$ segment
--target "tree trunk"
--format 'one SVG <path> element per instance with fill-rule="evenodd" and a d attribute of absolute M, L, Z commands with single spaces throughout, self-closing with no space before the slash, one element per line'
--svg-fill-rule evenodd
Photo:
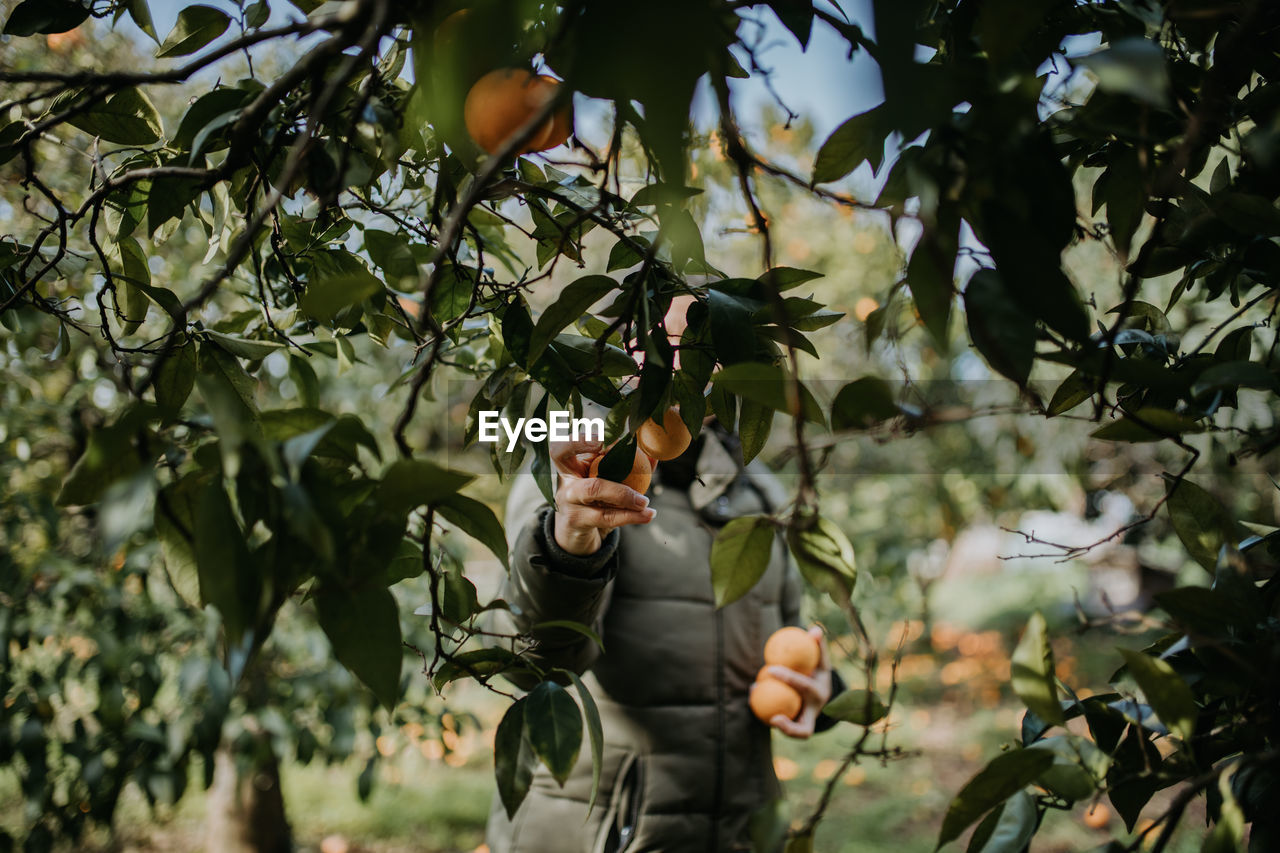
<path fill-rule="evenodd" d="M 280 785 L 279 764 L 266 734 L 259 735 L 256 752 L 249 761 L 237 761 L 229 746 L 224 743 L 216 752 L 214 781 L 209 793 L 206 823 L 206 849 L 212 853 L 288 853 L 291 849 L 291 832 L 288 824 Z"/>

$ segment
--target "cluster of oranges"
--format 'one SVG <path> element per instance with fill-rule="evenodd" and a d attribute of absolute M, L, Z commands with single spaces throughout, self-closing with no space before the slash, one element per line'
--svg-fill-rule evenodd
<path fill-rule="evenodd" d="M 691 434 L 680 416 L 678 409 L 673 407 L 665 410 L 660 423 L 653 418 L 648 419 L 636 431 L 637 450 L 635 454 L 631 472 L 620 482 L 642 494 L 647 492 L 656 462 L 669 461 L 678 457 L 686 451 L 692 442 Z M 596 477 L 606 452 L 602 452 L 590 462 L 589 476 Z"/>
<path fill-rule="evenodd" d="M 770 666 L 782 666 L 807 676 L 812 674 L 819 666 L 821 659 L 821 650 L 815 637 L 801 628 L 788 626 L 776 631 L 765 644 L 764 653 L 765 664 L 757 674 L 756 682 L 750 694 L 749 703 L 754 714 L 762 721 L 767 723 L 780 714 L 793 720 L 803 707 L 802 697 L 794 688 L 778 679 L 768 671 Z"/>

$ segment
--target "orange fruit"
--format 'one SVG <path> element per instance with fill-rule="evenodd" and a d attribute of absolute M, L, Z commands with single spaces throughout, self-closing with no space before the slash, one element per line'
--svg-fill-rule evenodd
<path fill-rule="evenodd" d="M 1108 806 L 1102 803 L 1095 803 L 1084 814 L 1082 820 L 1085 826 L 1094 829 L 1104 829 L 1109 825 L 1111 817 L 1111 811 Z"/>
<path fill-rule="evenodd" d="M 545 151 L 565 143 L 573 133 L 573 114 L 570 106 L 566 105 L 552 114 L 542 130 L 529 145 L 529 151 Z M 540 75 L 540 79 L 544 85 L 552 87 L 552 95 L 561 82 L 547 75 Z"/>
<path fill-rule="evenodd" d="M 637 443 L 641 450 L 660 461 L 668 461 L 676 458 L 685 452 L 692 442 L 692 435 L 681 419 L 678 409 L 673 407 L 666 410 L 663 414 L 661 424 L 651 418 L 641 425 L 636 432 Z"/>
<path fill-rule="evenodd" d="M 546 75 L 536 76 L 523 69 L 503 68 L 485 74 L 469 90 L 464 105 L 464 120 L 467 131 L 479 147 L 492 154 L 499 150 L 510 137 L 557 95 L 560 82 Z M 566 107 L 549 118 L 530 139 L 520 153 L 545 150 L 563 142 L 573 130 L 570 110 Z"/>
<path fill-rule="evenodd" d="M 749 704 L 754 714 L 763 722 L 767 723 L 775 716 L 779 714 L 793 719 L 801 710 L 803 703 L 800 694 L 788 685 L 770 676 L 764 680 L 758 681 L 750 691 Z"/>
<path fill-rule="evenodd" d="M 631 472 L 621 483 L 642 494 L 646 493 L 652 477 L 653 467 L 649 458 L 644 452 L 636 452 Z M 593 459 L 590 465 L 589 472 L 589 477 L 598 477 L 600 464 L 606 454 L 601 454 Z"/>
<path fill-rule="evenodd" d="M 779 679 L 768 671 L 771 664 L 766 664 L 759 669 L 755 679 L 756 683 L 762 682 L 768 680 L 773 680 L 778 681 Z"/>
<path fill-rule="evenodd" d="M 817 640 L 805 630 L 798 627 L 790 626 L 777 630 L 767 641 L 764 648 L 764 659 L 766 664 L 783 666 L 805 675 L 811 675 L 817 668 L 821 659 L 821 651 Z"/>

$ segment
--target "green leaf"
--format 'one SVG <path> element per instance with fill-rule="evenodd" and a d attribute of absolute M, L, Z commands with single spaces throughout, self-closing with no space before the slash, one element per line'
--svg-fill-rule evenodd
<path fill-rule="evenodd" d="M 561 786 L 568 780 L 579 753 L 583 734 L 582 715 L 577 705 L 563 687 L 552 681 L 544 681 L 535 687 L 525 699 L 525 720 L 529 739 L 534 751 Z"/>
<path fill-rule="evenodd" d="M 1033 48 L 1035 31 L 1043 26 L 1044 19 L 1052 6 L 1052 0 L 988 0 L 979 9 L 975 30 L 983 47 L 995 66 L 1006 66 Z"/>
<path fill-rule="evenodd" d="M 322 321 L 332 321 L 337 314 L 344 309 L 357 304 L 383 291 L 383 283 L 371 273 L 363 267 L 313 279 L 309 282 L 305 293 L 299 302 L 299 307 L 309 316 Z"/>
<path fill-rule="evenodd" d="M 174 349 L 160 367 L 154 383 L 154 393 L 163 423 L 170 424 L 176 421 L 183 406 L 193 390 L 197 369 L 197 357 L 195 344 L 188 342 Z"/>
<path fill-rule="evenodd" d="M 1178 481 L 1170 479 L 1166 485 L 1168 492 L 1166 510 L 1174 530 L 1192 558 L 1210 573 L 1215 572 L 1221 547 L 1230 540 L 1234 530 L 1234 521 L 1225 508 L 1214 496 L 1193 482 L 1185 479 Z"/>
<path fill-rule="evenodd" d="M 1089 320 L 1074 286 L 1061 267 L 1060 249 L 1047 231 L 1038 229 L 1007 204 L 989 202 L 983 209 L 983 239 L 989 247 L 1009 299 L 1025 312 L 1075 341 L 1085 341 L 1089 334 Z"/>
<path fill-rule="evenodd" d="M 105 141 L 126 145 L 149 145 L 158 141 L 163 136 L 163 128 L 158 111 L 147 95 L 140 88 L 125 88 L 84 112 L 69 118 L 66 122 L 93 136 L 99 137 Z"/>
<path fill-rule="evenodd" d="M 1234 389 L 1240 387 L 1269 390 L 1280 394 L 1280 379 L 1262 364 L 1248 361 L 1228 361 L 1210 366 L 1198 376 L 1190 391 L 1193 396 L 1199 396 L 1207 392 L 1227 388 Z"/>
<path fill-rule="evenodd" d="M 200 600 L 217 608 L 225 625 L 230 645 L 237 646 L 245 632 L 254 626 L 257 615 L 258 568 L 233 513 L 227 494 L 218 481 L 211 479 L 200 492 L 196 505 L 193 549 L 199 574 Z"/>
<path fill-rule="evenodd" d="M 1038 783 L 1057 796 L 1069 801 L 1082 801 L 1093 797 L 1104 784 L 1112 759 L 1087 738 L 1072 734 L 1065 734 L 1041 740 L 1027 748 L 1048 750 L 1055 755 L 1055 764 L 1041 776 Z"/>
<path fill-rule="evenodd" d="M 775 411 L 753 400 L 743 399 L 741 402 L 737 429 L 740 441 L 744 465 L 750 462 L 764 449 L 772 430 Z"/>
<path fill-rule="evenodd" d="M 305 357 L 296 353 L 289 353 L 289 376 L 294 382 L 298 389 L 299 398 L 303 406 L 310 408 L 318 408 L 320 404 L 320 388 L 319 379 L 314 369 Z"/>
<path fill-rule="evenodd" d="M 853 547 L 838 525 L 826 518 L 820 516 L 806 523 L 801 519 L 793 519 L 786 532 L 787 542 L 801 574 L 810 585 L 829 596 L 838 604 L 846 606 L 858 578 Z"/>
<path fill-rule="evenodd" d="M 164 568 L 174 589 L 187 604 L 198 609 L 201 605 L 199 572 L 194 550 L 195 523 L 198 500 L 206 478 L 196 474 L 189 474 L 161 490 L 157 496 L 154 512 L 154 525 L 161 550 Z"/>
<path fill-rule="evenodd" d="M 365 247 L 371 260 L 393 281 L 399 281 L 408 278 L 416 279 L 418 275 L 418 265 L 408 243 L 402 235 L 370 228 L 364 231 Z"/>
<path fill-rule="evenodd" d="M 1034 835 L 1038 824 L 1037 810 L 1034 798 L 1025 791 L 1018 791 L 1004 803 L 985 843 L 979 848 L 970 848 L 981 853 L 1022 853 Z"/>
<path fill-rule="evenodd" d="M 1132 238 L 1142 220 L 1148 195 L 1146 184 L 1137 149 L 1124 147 L 1112 160 L 1107 170 L 1106 191 L 1107 219 L 1112 236 L 1123 257 L 1127 256 L 1132 242 Z"/>
<path fill-rule="evenodd" d="M 771 8 L 786 28 L 795 36 L 803 50 L 807 50 L 812 31 L 815 14 L 811 0 L 770 0 L 767 5 Z"/>
<path fill-rule="evenodd" d="M 1065 378 L 1055 391 L 1048 406 L 1046 414 L 1049 418 L 1068 412 L 1092 396 L 1094 388 L 1093 384 L 1079 370 L 1075 370 Z"/>
<path fill-rule="evenodd" d="M 97 429 L 90 434 L 84 452 L 69 472 L 56 500 L 57 506 L 88 505 L 96 503 L 111 484 L 130 475 L 141 466 L 141 458 L 132 443 L 145 423 L 145 411 L 137 405 L 124 412 L 114 424 Z"/>
<path fill-rule="evenodd" d="M 526 796 L 531 784 L 536 758 L 526 733 L 524 714 L 526 699 L 517 700 L 508 708 L 496 730 L 494 748 L 495 773 L 498 792 L 508 818 L 512 819 Z"/>
<path fill-rule="evenodd" d="M 611 272 L 621 269 L 625 269 L 642 263 L 644 256 L 633 244 L 638 244 L 646 248 L 648 244 L 643 238 L 638 237 L 633 241 L 625 241 L 620 240 L 614 244 L 610 251 L 606 267 L 607 272 Z"/>
<path fill-rule="evenodd" d="M 1138 651 L 1121 648 L 1120 652 L 1126 662 L 1129 672 L 1142 690 L 1147 702 L 1165 726 L 1185 741 L 1190 741 L 1193 732 L 1198 708 L 1191 689 L 1181 676 L 1165 661 Z"/>
<path fill-rule="evenodd" d="M 571 620 L 550 620 L 533 625 L 530 631 L 544 632 L 550 630 L 567 630 L 587 638 L 603 652 L 604 648 L 603 640 L 596 631 L 582 623 Z"/>
<path fill-rule="evenodd" d="M 561 670 L 571 679 L 578 693 L 587 725 L 592 753 L 592 785 L 588 803 L 588 815 L 592 811 L 599 792 L 603 755 L 604 739 L 602 723 L 598 708 L 594 699 L 578 674 L 568 670 Z"/>
<path fill-rule="evenodd" d="M 964 292 L 966 318 L 971 340 L 993 369 L 1022 386 L 1028 381 L 1035 355 L 1036 333 L 1035 321 L 1009 300 L 998 272 L 984 268 L 973 275 Z"/>
<path fill-rule="evenodd" d="M 868 376 L 853 381 L 841 388 L 832 403 L 831 416 L 831 428 L 835 431 L 850 429 L 866 429 L 901 414 L 892 390 L 888 383 L 882 379 Z"/>
<path fill-rule="evenodd" d="M 423 505 L 434 505 L 454 496 L 458 490 L 474 479 L 473 475 L 450 470 L 425 460 L 397 460 L 387 469 L 378 488 L 378 501 L 387 510 L 394 513 L 405 513 Z"/>
<path fill-rule="evenodd" d="M 984 814 L 1021 790 L 1036 779 L 1054 763 L 1054 754 L 1045 750 L 1017 749 L 996 757 L 982 770 L 969 780 L 953 800 L 944 819 L 937 843 L 937 849 L 957 838 Z"/>
<path fill-rule="evenodd" d="M 875 692 L 862 689 L 854 689 L 842 692 L 823 707 L 822 713 L 831 718 L 865 727 L 872 725 L 885 717 L 889 710 Z"/>
<path fill-rule="evenodd" d="M 754 341 L 744 331 L 750 328 L 755 305 L 712 288 L 708 292 L 709 328 L 716 355 L 719 361 L 726 366 L 750 360 L 755 356 Z"/>
<path fill-rule="evenodd" d="M 717 608 L 723 607 L 739 599 L 758 583 L 768 567 L 772 555 L 775 535 L 773 520 L 764 516 L 752 516 L 732 520 L 725 525 L 714 540 L 710 556 L 713 589 Z"/>
<path fill-rule="evenodd" d="M 842 312 L 820 310 L 792 322 L 791 327 L 798 331 L 815 331 L 838 322 L 846 315 Z"/>
<path fill-rule="evenodd" d="M 1141 102 L 1160 107 L 1167 106 L 1169 102 L 1170 84 L 1164 49 L 1159 43 L 1140 37 L 1115 39 L 1107 48 L 1073 61 L 1077 64 L 1086 67 L 1097 77 L 1099 88 L 1105 92 L 1130 96 Z"/>
<path fill-rule="evenodd" d="M 704 242 L 697 223 L 689 211 L 682 209 L 660 212 L 661 224 L 658 242 L 667 245 L 674 265 L 677 270 L 684 270 L 689 264 L 706 265 Z"/>
<path fill-rule="evenodd" d="M 1065 724 L 1056 684 L 1052 650 L 1048 640 L 1046 623 L 1042 614 L 1037 611 L 1030 619 L 1023 635 L 1012 657 L 1012 672 L 1011 679 L 1013 689 L 1029 710 L 1046 722 L 1060 726 Z"/>
<path fill-rule="evenodd" d="M 448 684 L 462 678 L 471 678 L 484 677 L 511 670 L 520 665 L 519 660 L 511 651 L 498 647 L 478 649 L 453 656 L 438 667 L 432 679 L 433 686 L 438 692 Z M 429 605 L 414 612 L 420 615 L 430 615 Z"/>
<path fill-rule="evenodd" d="M 251 339 L 224 334 L 211 330 L 206 332 L 209 338 L 217 342 L 221 348 L 237 357 L 252 361 L 258 361 L 285 347 L 283 342 Z"/>
<path fill-rule="evenodd" d="M 702 188 L 675 185 L 662 183 L 652 183 L 645 186 L 636 192 L 630 201 L 631 206 L 639 207 L 663 204 L 679 204 L 686 200 L 704 192 Z"/>
<path fill-rule="evenodd" d="M 157 58 L 164 58 L 187 55 L 199 50 L 224 33 L 230 25 L 231 19 L 221 10 L 208 6 L 198 5 L 184 7 L 179 13 L 175 25 L 155 54 Z"/>
<path fill-rule="evenodd" d="M 485 504 L 472 498 L 458 494 L 453 494 L 435 503 L 436 512 L 443 518 L 456 526 L 468 535 L 485 545 L 502 563 L 504 567 L 508 567 L 508 546 L 504 530 L 493 511 Z"/>
<path fill-rule="evenodd" d="M 815 162 L 811 184 L 818 184 L 838 180 L 853 171 L 864 161 L 871 161 L 872 169 L 878 171 L 883 160 L 885 138 L 888 131 L 882 118 L 883 107 L 878 107 L 851 117 L 834 130 L 819 149 Z"/>
<path fill-rule="evenodd" d="M 908 264 L 906 280 L 921 319 L 943 353 L 948 349 L 950 321 L 955 293 L 954 273 L 959 235 L 959 217 L 952 204 L 939 208 L 937 222 L 927 224 Z"/>
<path fill-rule="evenodd" d="M 153 519 L 157 485 L 154 471 L 150 469 L 140 469 L 128 478 L 116 481 L 104 492 L 98 506 L 97 523 L 104 555 L 113 555 L 137 533 L 150 529 Z"/>
<path fill-rule="evenodd" d="M 1098 439 L 1136 443 L 1156 441 L 1178 435 L 1203 431 L 1203 427 L 1190 417 L 1164 409 L 1148 407 L 1139 410 L 1131 416 L 1127 415 L 1094 431 L 1091 436 Z"/>
<path fill-rule="evenodd" d="M 151 304 L 146 292 L 138 285 L 145 286 L 152 282 L 146 256 L 137 240 L 130 236 L 119 241 L 110 253 L 119 253 L 118 263 L 113 263 L 117 289 L 117 307 L 122 309 L 123 317 L 121 328 L 122 335 L 132 335 L 141 325 Z M 124 304 L 119 306 L 119 294 L 122 290 L 124 294 Z"/>
<path fill-rule="evenodd" d="M 757 281 L 765 287 L 782 292 L 792 289 L 815 279 L 823 277 L 822 273 L 787 267 L 775 267 L 758 276 Z"/>
<path fill-rule="evenodd" d="M 147 0 L 126 0 L 128 12 L 135 24 L 158 45 L 159 41 Z"/>
<path fill-rule="evenodd" d="M 621 483 L 630 475 L 635 463 L 635 455 L 638 451 L 634 436 L 629 436 L 616 443 L 607 451 L 598 468 L 598 476 L 603 479 Z"/>
<path fill-rule="evenodd" d="M 74 0 L 25 0 L 15 7 L 7 20 L 3 31 L 5 35 L 25 37 L 37 34 L 49 34 L 66 32 L 78 26 L 89 16 L 90 10 L 85 4 Z"/>
<path fill-rule="evenodd" d="M 981 820 L 970 835 L 968 844 L 966 848 L 966 853 L 981 853 L 990 839 L 1003 815 L 1006 804 L 1001 804 L 987 813 L 985 817 Z"/>
<path fill-rule="evenodd" d="M 712 376 L 712 382 L 744 399 L 753 401 L 771 409 L 791 414 L 788 398 L 788 387 L 791 379 L 781 366 L 756 362 L 745 362 L 724 367 Z M 825 415 L 813 395 L 802 383 L 798 383 L 802 417 L 813 423 L 826 425 Z"/>
<path fill-rule="evenodd" d="M 531 335 L 527 362 L 532 363 L 539 358 L 549 343 L 565 328 L 582 317 L 590 306 L 617 288 L 617 281 L 605 275 L 589 275 L 571 283 L 562 290 L 555 300 L 540 316 Z"/>
<path fill-rule="evenodd" d="M 388 710 L 394 709 L 399 692 L 400 674 L 403 654 L 398 610 L 394 596 L 388 589 L 376 583 L 366 582 L 353 590 L 331 583 L 321 584 L 314 595 L 320 624 L 331 643 L 337 659 L 369 688 L 381 704 Z"/>
<path fill-rule="evenodd" d="M 1237 781 L 1237 772 L 1222 772 L 1218 778 L 1218 791 L 1220 802 L 1217 818 L 1201 846 L 1201 853 L 1240 853 L 1244 848 L 1246 817 L 1233 790 L 1233 783 Z M 1274 820 L 1264 820 L 1258 812 L 1250 830 L 1249 850 L 1253 853 L 1261 853 L 1266 850 L 1275 850 L 1274 846 L 1269 846 L 1265 839 L 1267 830 L 1274 828 Z"/>
<path fill-rule="evenodd" d="M 455 625 L 463 625 L 481 610 L 476 588 L 470 580 L 462 574 L 458 567 L 443 572 L 443 587 L 441 591 L 441 617 Z"/>
<path fill-rule="evenodd" d="M 210 138 L 212 134 L 208 129 L 227 116 L 236 114 L 250 94 L 245 89 L 222 86 L 200 95 L 185 112 L 171 141 L 173 146 L 179 150 L 190 151 L 197 148 L 197 138 L 201 137 L 202 141 L 198 148 L 204 151 L 217 150 Z"/>
<path fill-rule="evenodd" d="M 1244 235 L 1264 235 L 1270 237 L 1280 236 L 1280 210 L 1270 198 L 1255 194 L 1240 192 L 1225 192 L 1212 196 L 1212 207 L 1222 221 Z"/>
<path fill-rule="evenodd" d="M 173 219 L 180 219 L 188 205 L 192 204 L 200 194 L 201 183 L 187 178 L 165 177 L 153 181 L 147 195 L 147 234 L 153 234 L 163 225 Z"/>
<path fill-rule="evenodd" d="M 221 439 L 224 458 L 231 466 L 227 474 L 234 476 L 237 471 L 235 455 L 240 445 L 260 433 L 260 418 L 254 399 L 254 380 L 249 376 L 236 358 L 212 342 L 203 342 L 199 348 L 196 381 Z"/>

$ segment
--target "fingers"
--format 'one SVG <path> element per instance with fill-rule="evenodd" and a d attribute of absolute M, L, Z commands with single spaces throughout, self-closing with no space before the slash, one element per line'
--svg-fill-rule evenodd
<path fill-rule="evenodd" d="M 771 665 L 766 669 L 769 674 L 796 690 L 804 701 L 806 708 L 813 703 L 825 704 L 830 689 L 823 690 L 821 679 L 804 675 L 789 668 L 777 665 Z"/>
<path fill-rule="evenodd" d="M 627 525 L 646 524 L 655 517 L 656 511 L 650 507 L 641 510 L 610 507 L 589 506 L 581 504 L 564 504 L 557 511 L 563 515 L 566 526 L 576 529 L 610 529 Z"/>
<path fill-rule="evenodd" d="M 564 482 L 561 497 L 564 502 L 588 506 L 640 511 L 648 507 L 649 501 L 646 497 L 628 486 L 598 477 L 591 477 Z"/>
<path fill-rule="evenodd" d="M 562 513 L 566 524 L 574 528 L 612 528 L 628 525 L 649 523 L 655 516 L 657 512 L 648 506 L 648 499 L 630 487 L 600 478 L 588 478 L 564 481 L 557 511 Z"/>
<path fill-rule="evenodd" d="M 581 478 L 587 477 L 589 469 L 589 458 L 598 454 L 603 445 L 598 441 L 577 440 L 549 442 L 549 454 L 553 463 L 560 471 Z"/>
<path fill-rule="evenodd" d="M 770 721 L 770 725 L 789 736 L 798 739 L 808 739 L 814 732 L 814 719 L 806 719 L 807 714 L 802 714 L 799 720 L 792 720 L 780 714 L 774 716 Z"/>
<path fill-rule="evenodd" d="M 815 624 L 808 629 L 810 635 L 814 637 L 819 646 L 821 656 L 818 671 L 830 671 L 831 667 L 828 646 L 824 629 L 820 626 Z"/>

